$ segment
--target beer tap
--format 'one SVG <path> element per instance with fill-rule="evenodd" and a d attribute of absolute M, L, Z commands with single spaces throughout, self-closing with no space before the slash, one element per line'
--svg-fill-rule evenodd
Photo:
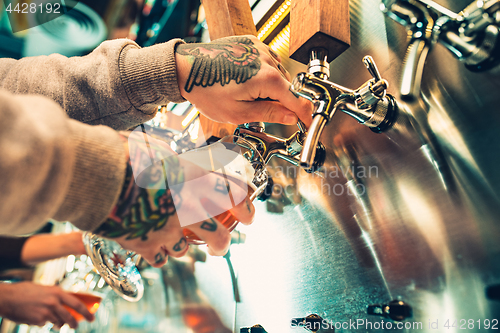
<path fill-rule="evenodd" d="M 338 110 L 343 112 L 353 117 L 359 122 L 376 132 L 382 132 L 390 128 L 396 116 L 397 106 L 395 99 L 390 95 L 386 94 L 388 84 L 386 80 L 382 79 L 373 59 L 369 56 L 364 57 L 363 62 L 373 78 L 369 80 L 354 91 L 329 81 L 327 72 L 324 68 L 326 60 L 321 67 L 316 65 L 318 52 L 313 52 L 307 73 L 299 73 L 292 82 L 291 91 L 297 95 L 310 100 L 315 106 L 312 124 L 307 133 L 299 159 L 299 165 L 307 170 L 315 163 L 317 149 L 322 131 Z"/>
<path fill-rule="evenodd" d="M 458 14 L 453 12 L 431 0 L 382 0 L 380 8 L 387 16 L 404 26 L 408 28 L 410 38 L 404 62 L 403 74 L 400 92 L 402 99 L 411 101 L 419 97 L 420 91 L 420 84 L 425 61 L 428 53 L 437 41 L 447 48 L 454 56 L 465 64 L 470 70 L 477 71 L 487 70 L 497 65 L 500 58 L 500 45 L 498 41 L 500 17 L 500 0 L 476 0 Z"/>
<path fill-rule="evenodd" d="M 395 99 L 386 92 L 388 85 L 387 81 L 382 79 L 374 61 L 370 56 L 364 57 L 363 62 L 373 78 L 367 81 L 356 90 L 350 89 L 329 81 L 329 64 L 326 59 L 325 52 L 320 49 L 313 49 L 311 53 L 311 60 L 308 67 L 308 72 L 299 73 L 293 81 L 290 89 L 295 94 L 311 101 L 315 107 L 312 124 L 307 131 L 303 123 L 299 121 L 298 125 L 299 130 L 288 138 L 278 137 L 265 132 L 264 123 L 249 123 L 238 126 L 234 134 L 241 136 L 255 145 L 263 157 L 266 163 L 274 156 L 278 157 L 303 168 L 308 172 L 314 172 L 325 162 L 325 148 L 319 140 L 324 128 L 332 118 L 337 111 L 341 111 L 353 117 L 360 123 L 368 127 L 377 133 L 385 131 L 391 127 L 396 116 L 398 108 Z"/>
<path fill-rule="evenodd" d="M 480 1 L 474 1 L 458 14 L 454 17 L 447 15 L 443 15 L 436 21 L 435 32 L 438 36 L 438 41 L 444 46 L 458 59 L 463 62 L 468 69 L 474 71 L 481 71 L 488 70 L 498 65 L 500 58 L 500 39 L 498 38 L 500 34 L 499 28 L 500 24 L 500 0 L 482 0 Z"/>
<path fill-rule="evenodd" d="M 267 164 L 272 157 L 280 158 L 296 166 L 301 166 L 299 158 L 304 145 L 304 140 L 306 137 L 306 129 L 304 124 L 300 120 L 297 125 L 300 129 L 288 138 L 283 138 L 265 132 L 265 124 L 261 122 L 247 123 L 238 126 L 234 134 L 244 138 L 255 146 Z M 326 156 L 325 147 L 319 142 L 315 147 L 315 155 L 314 160 L 311 165 L 305 168 L 305 171 L 310 173 L 318 170 L 323 164 Z"/>

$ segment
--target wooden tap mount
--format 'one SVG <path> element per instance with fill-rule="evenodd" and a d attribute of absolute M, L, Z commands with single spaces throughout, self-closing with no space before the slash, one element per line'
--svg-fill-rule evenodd
<path fill-rule="evenodd" d="M 292 0 L 290 15 L 290 58 L 308 65 L 311 50 L 319 47 L 327 50 L 328 56 L 328 62 L 332 61 L 347 49 L 350 45 L 349 0 Z"/>
<path fill-rule="evenodd" d="M 236 35 L 257 35 L 255 24 L 254 25 L 251 9 L 248 0 L 209 0 L 203 2 L 209 32 L 211 40 Z"/>

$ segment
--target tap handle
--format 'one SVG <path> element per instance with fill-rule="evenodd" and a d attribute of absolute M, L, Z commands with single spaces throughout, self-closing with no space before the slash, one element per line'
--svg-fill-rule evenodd
<path fill-rule="evenodd" d="M 367 108 L 378 103 L 381 98 L 385 97 L 388 84 L 386 80 L 382 79 L 379 71 L 372 57 L 370 56 L 365 56 L 362 61 L 373 78 L 364 84 L 355 92 L 356 104 L 361 108 Z"/>
<path fill-rule="evenodd" d="M 370 56 L 365 56 L 363 59 L 363 63 L 364 63 L 367 69 L 374 79 L 376 83 L 381 80 L 382 80 L 380 73 L 372 57 Z"/>

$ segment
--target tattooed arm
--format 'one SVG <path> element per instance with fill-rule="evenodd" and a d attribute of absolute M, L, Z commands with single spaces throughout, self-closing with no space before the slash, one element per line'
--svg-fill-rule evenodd
<path fill-rule="evenodd" d="M 214 216 L 223 211 L 229 211 L 240 222 L 248 224 L 253 220 L 254 208 L 247 196 L 246 189 L 231 181 L 225 181 L 220 175 L 209 172 L 194 164 L 182 159 L 182 155 L 177 155 L 163 142 L 149 136 L 138 127 L 134 132 L 124 134 L 124 144 L 129 154 L 125 182 L 118 202 L 107 219 L 95 232 L 105 237 L 114 239 L 124 247 L 138 253 L 153 266 L 158 267 L 164 265 L 168 256 L 179 257 L 187 253 L 188 245 L 185 235 L 191 232 L 207 243 L 210 253 L 214 255 L 222 255 L 226 253 L 230 242 L 230 233 Z M 229 203 L 227 199 L 230 191 L 233 201 Z M 221 182 L 227 185 L 223 191 L 220 187 Z"/>
<path fill-rule="evenodd" d="M 269 48 L 253 36 L 238 36 L 219 39 L 205 44 L 182 44 L 177 46 L 176 51 L 177 74 L 181 95 L 195 105 L 206 116 L 216 121 L 238 124 L 246 122 L 260 121 L 290 124 L 295 124 L 298 117 L 309 126 L 312 118 L 312 104 L 304 99 L 295 97 L 289 90 L 290 82 L 290 76 L 281 64 L 278 56 Z"/>

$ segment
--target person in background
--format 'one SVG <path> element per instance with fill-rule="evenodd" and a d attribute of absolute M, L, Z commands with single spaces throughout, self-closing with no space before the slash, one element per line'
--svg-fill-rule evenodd
<path fill-rule="evenodd" d="M 88 310 L 83 302 L 57 286 L 44 286 L 29 282 L 4 283 L 0 282 L 0 316 L 17 323 L 42 326 L 49 322 L 54 323 L 55 327 L 60 327 L 67 323 L 71 328 L 76 328 L 78 324 L 76 320 L 63 305 L 69 306 L 84 316 L 87 320 L 91 321 L 95 318 Z M 82 240 L 82 232 L 74 232 L 63 234 L 39 234 L 28 237 L 15 238 L 11 237 L 0 237 L 0 270 L 33 266 L 44 261 L 72 255 L 78 255 L 86 253 Z"/>
<path fill-rule="evenodd" d="M 57 54 L 19 59 L 0 59 L 0 189 L 0 218 L 0 234 L 23 234 L 35 231 L 49 218 L 60 221 L 70 221 L 81 230 L 89 230 L 114 239 L 125 248 L 136 252 L 155 267 L 163 266 L 168 256 L 179 257 L 186 253 L 188 246 L 175 210 L 180 206 L 205 215 L 201 200 L 217 198 L 221 177 L 198 166 L 173 159 L 164 167 L 176 179 L 190 180 L 205 175 L 207 180 L 199 186 L 177 186 L 177 190 L 144 188 L 136 184 L 130 157 L 148 158 L 148 152 L 129 147 L 126 135 L 116 131 L 128 129 L 153 118 L 159 105 L 189 100 L 206 116 L 216 121 L 236 124 L 255 121 L 295 124 L 299 118 L 307 125 L 311 122 L 312 104 L 290 92 L 290 77 L 273 52 L 253 36 L 240 36 L 219 39 L 206 44 L 187 44 L 179 39 L 143 48 L 125 39 L 104 42 L 87 56 L 67 58 Z M 186 227 L 207 243 L 211 255 L 223 255 L 230 245 L 230 233 L 213 217 Z M 248 224 L 253 220 L 254 208 L 248 198 L 229 210 L 240 222 Z M 242 191 L 240 187 L 230 182 L 229 187 L 232 192 Z M 153 178 L 153 174 L 142 176 Z"/>
<path fill-rule="evenodd" d="M 82 232 L 76 231 L 74 232 L 57 234 L 47 233 L 41 233 L 26 237 L 10 237 L 0 236 L 0 271 L 13 268 L 31 267 L 39 263 L 56 258 L 65 257 L 71 255 L 76 255 L 87 254 L 82 239 Z"/>

